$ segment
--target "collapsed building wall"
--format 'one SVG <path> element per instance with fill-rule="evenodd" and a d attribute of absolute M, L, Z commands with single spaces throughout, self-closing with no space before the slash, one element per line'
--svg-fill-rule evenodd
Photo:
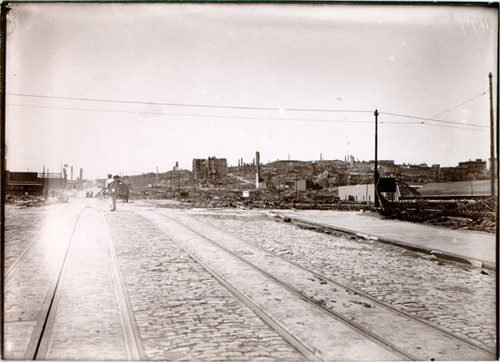
<path fill-rule="evenodd" d="M 218 185 L 223 184 L 226 180 L 228 172 L 227 171 L 227 160 L 224 158 L 209 157 L 206 159 L 193 159 L 193 177 L 195 184 L 200 185 L 210 184 L 214 185 Z"/>

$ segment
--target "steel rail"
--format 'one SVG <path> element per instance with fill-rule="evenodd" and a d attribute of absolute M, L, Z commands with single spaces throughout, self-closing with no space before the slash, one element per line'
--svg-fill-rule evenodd
<path fill-rule="evenodd" d="M 121 270 L 117 254 L 107 222 L 104 216 L 100 212 L 100 216 L 103 222 L 106 226 L 106 241 L 111 261 L 116 287 L 116 292 L 119 306 L 123 332 L 127 355 L 129 360 L 136 360 L 143 361 L 147 360 L 140 334 L 134 315 L 129 296 L 127 291 L 125 282 Z"/>
<path fill-rule="evenodd" d="M 236 254 L 230 250 L 192 228 L 173 218 L 165 215 L 161 215 L 179 224 L 221 249 L 243 262 L 264 275 L 283 287 L 300 297 L 303 300 L 315 306 L 320 308 L 329 314 L 361 333 L 366 337 L 387 348 L 406 359 L 413 360 L 418 360 L 419 358 L 410 354 L 388 341 L 382 338 L 361 325 L 350 320 L 346 317 L 323 306 L 318 304 L 311 298 L 289 284 L 282 281 L 266 271 L 260 268 L 253 263 Z M 219 276 L 215 278 L 219 280 Z M 182 246 L 184 250 L 188 251 Z"/>
<path fill-rule="evenodd" d="M 24 359 L 37 359 L 42 342 L 43 337 L 49 325 L 49 321 L 52 309 L 56 301 L 56 292 L 59 286 L 65 264 L 71 248 L 75 233 L 84 209 L 82 208 L 79 212 L 75 222 L 59 268 L 51 282 L 39 315 L 39 319 L 33 332 L 31 338 L 24 356 Z"/>
<path fill-rule="evenodd" d="M 183 250 L 196 262 L 219 282 L 248 307 L 267 324 L 286 340 L 295 350 L 308 360 L 318 360 L 319 358 L 314 351 L 285 329 L 264 310 L 241 292 L 221 275 L 212 268 L 199 256 L 193 251 L 184 246 L 178 239 L 158 228 L 153 222 L 146 218 L 143 218 L 149 223 L 156 228 Z M 178 222 L 176 220 L 170 219 L 173 221 Z M 179 223 L 181 225 L 185 227 L 183 224 Z"/>
<path fill-rule="evenodd" d="M 470 340 L 456 334 L 434 323 L 399 309 L 388 303 L 380 300 L 364 292 L 332 279 L 317 272 L 307 268 L 296 262 L 288 259 L 280 255 L 268 250 L 261 246 L 240 237 L 217 226 L 210 224 L 211 227 L 216 228 L 228 234 L 267 253 L 271 253 L 277 257 L 299 268 L 312 274 L 317 278 L 325 280 L 340 287 L 348 290 L 370 300 L 375 304 L 378 304 L 387 308 L 401 315 L 422 323 L 441 332 L 481 350 L 493 356 L 496 354 L 491 350 Z M 335 230 L 339 233 L 344 234 L 342 231 Z"/>
<path fill-rule="evenodd" d="M 5 273 L 5 280 L 6 280 L 11 276 L 17 265 L 24 257 L 27 252 L 33 247 L 36 242 L 40 240 L 40 235 L 37 235 L 29 243 L 24 249 L 17 257 L 15 260 L 9 267 Z"/>
<path fill-rule="evenodd" d="M 5 273 L 5 280 L 6 280 L 11 276 L 15 269 L 17 265 L 24 257 L 30 250 L 40 239 L 40 235 L 38 235 L 33 238 L 20 254 L 19 254 L 15 260 L 9 267 Z M 45 217 L 50 218 L 50 214 Z"/>
<path fill-rule="evenodd" d="M 13 262 L 5 273 L 5 280 L 9 279 L 15 269 L 17 265 L 24 257 L 33 246 L 39 239 L 39 235 L 33 238 L 33 239 L 19 255 L 14 262 Z"/>

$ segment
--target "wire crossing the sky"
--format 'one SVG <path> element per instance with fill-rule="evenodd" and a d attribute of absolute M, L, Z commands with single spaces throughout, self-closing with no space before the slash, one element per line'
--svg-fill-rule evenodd
<path fill-rule="evenodd" d="M 322 119 L 300 118 L 276 118 L 252 116 L 234 116 L 212 115 L 201 114 L 179 113 L 153 112 L 147 111 L 135 111 L 115 110 L 103 109 L 87 108 L 65 107 L 33 105 L 19 104 L 11 104 L 8 106 L 25 107 L 47 109 L 70 110 L 82 111 L 97 112 L 123 113 L 136 114 L 161 115 L 173 116 L 192 117 L 214 118 L 229 119 L 248 119 L 265 120 L 288 121 L 308 121 L 321 122 L 344 123 L 372 123 L 372 121 L 346 120 Z"/>
<path fill-rule="evenodd" d="M 71 97 L 48 96 L 14 93 L 5 93 L 8 95 L 21 96 L 25 97 L 40 98 L 54 99 L 69 100 L 86 101 L 99 102 L 112 103 L 135 104 L 151 105 L 170 106 L 190 107 L 201 108 L 235 109 L 246 110 L 256 110 L 279 111 L 315 112 L 331 112 L 354 113 L 372 113 L 372 110 L 345 110 L 323 109 L 299 108 L 268 107 L 245 106 L 225 105 L 207 105 L 193 104 L 171 103 L 157 102 L 141 101 L 119 100 L 110 100 L 90 98 Z"/>
<path fill-rule="evenodd" d="M 16 93 L 7 93 L 7 95 L 24 97 L 48 99 L 70 100 L 90 102 L 110 103 L 133 104 L 164 106 L 191 107 L 200 108 L 223 109 L 253 110 L 276 111 L 282 113 L 291 111 L 298 112 L 367 113 L 372 113 L 372 110 L 333 109 L 295 108 L 266 107 L 246 106 L 224 105 L 208 105 L 158 102 L 135 101 L 127 100 L 115 100 L 91 98 L 50 96 Z M 137 114 L 165 115 L 174 116 L 197 117 L 216 118 L 239 119 L 250 119 L 292 121 L 330 122 L 335 123 L 371 123 L 371 121 L 347 120 L 315 119 L 293 118 L 278 118 L 247 116 L 224 116 L 220 115 L 186 114 L 160 112 L 138 111 L 112 110 L 104 109 L 48 106 L 18 104 L 10 104 L 10 106 L 41 108 L 98 112 L 128 113 Z M 390 122 L 386 121 L 381 123 L 403 124 L 416 123 L 424 125 L 435 125 L 429 122 L 433 122 L 447 124 L 449 128 L 454 128 L 472 130 L 472 129 L 463 127 L 474 127 L 484 129 L 489 127 L 482 125 L 443 120 L 427 117 L 423 117 L 380 111 L 379 114 L 384 115 L 426 121 L 426 122 Z M 444 111 L 438 114 L 443 114 L 457 108 L 482 96 L 488 92 L 483 93 Z M 462 127 L 455 127 L 451 125 L 456 125 Z"/>
<path fill-rule="evenodd" d="M 433 118 L 423 117 L 413 116 L 407 115 L 380 111 L 379 114 L 383 114 L 391 116 L 395 116 L 400 117 L 412 119 L 417 119 L 430 121 L 442 123 L 453 124 L 464 126 L 476 127 L 481 128 L 488 128 L 488 126 L 478 125 L 477 124 L 465 123 L 450 121 L 440 120 Z"/>
<path fill-rule="evenodd" d="M 438 117 L 439 116 L 445 113 L 449 112 L 466 104 L 487 94 L 489 92 L 487 91 L 484 92 L 472 98 L 457 105 L 443 111 L 431 117 L 432 118 Z"/>

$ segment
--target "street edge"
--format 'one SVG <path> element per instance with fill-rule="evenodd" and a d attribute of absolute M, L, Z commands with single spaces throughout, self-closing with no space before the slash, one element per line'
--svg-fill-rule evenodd
<path fill-rule="evenodd" d="M 363 238 L 368 240 L 372 240 L 387 244 L 398 246 L 406 249 L 431 255 L 444 260 L 453 261 L 478 267 L 494 271 L 496 270 L 496 264 L 494 263 L 468 258 L 455 254 L 421 246 L 417 246 L 397 240 L 388 238 L 383 238 L 379 236 L 362 233 L 358 231 L 348 229 L 324 224 L 307 220 L 297 217 L 292 217 L 288 215 L 284 215 L 279 213 L 274 213 L 268 216 L 277 216 L 283 220 L 288 219 L 292 222 L 304 224 L 322 228 L 325 229 L 339 232 Z"/>

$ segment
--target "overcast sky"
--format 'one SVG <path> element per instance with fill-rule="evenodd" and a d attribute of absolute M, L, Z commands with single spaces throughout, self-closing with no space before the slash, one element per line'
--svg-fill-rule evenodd
<path fill-rule="evenodd" d="M 14 3 L 9 14 L 7 48 L 7 169 L 41 171 L 44 164 L 51 172 L 59 171 L 62 163 L 84 169 L 84 177 L 104 177 L 108 172 L 130 174 L 170 170 L 177 160 L 181 168 L 192 169 L 192 158 L 221 157 L 235 166 L 240 158 L 250 163 L 259 150 L 262 162 L 287 159 L 309 160 L 342 159 L 348 154 L 365 161 L 374 159 L 374 110 L 379 109 L 379 159 L 389 159 L 401 163 L 424 163 L 452 166 L 469 159 L 489 159 L 489 110 L 488 73 L 492 72 L 496 91 L 497 67 L 498 21 L 496 9 L 474 6 L 259 4 L 85 4 Z M 391 114 L 437 119 L 437 121 L 397 116 Z"/>

